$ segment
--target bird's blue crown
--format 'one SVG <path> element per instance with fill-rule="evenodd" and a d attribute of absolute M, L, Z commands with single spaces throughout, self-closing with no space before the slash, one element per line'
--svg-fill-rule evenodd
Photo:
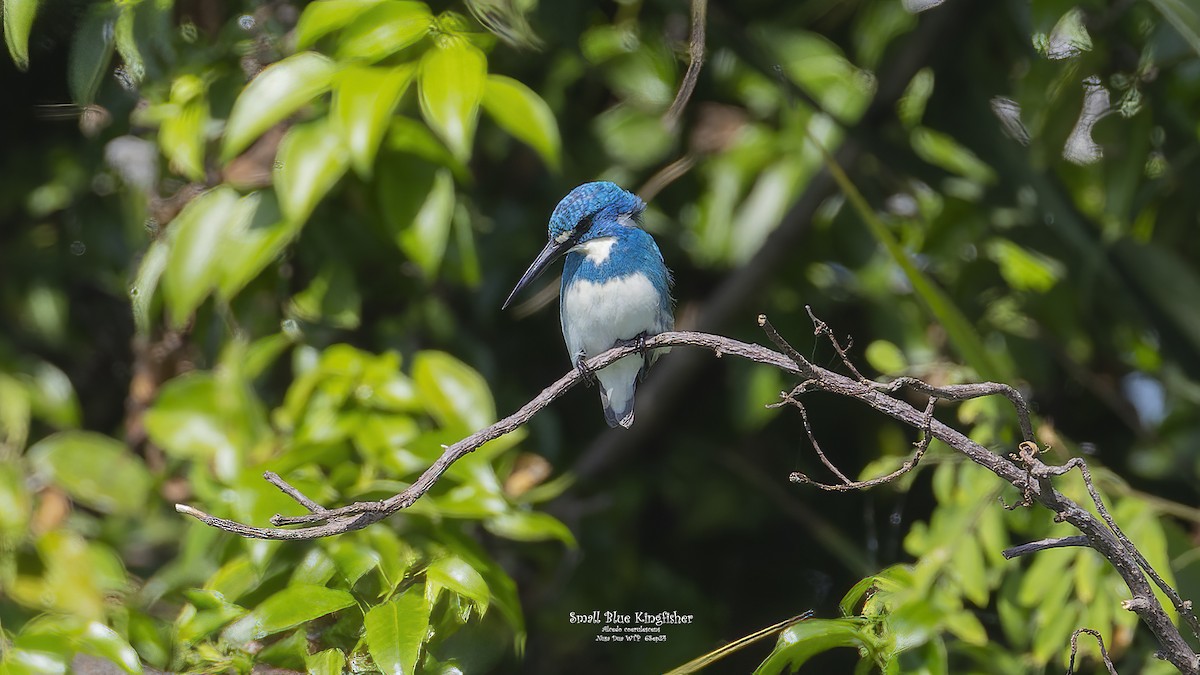
<path fill-rule="evenodd" d="M 640 198 L 611 182 L 600 181 L 583 184 L 575 188 L 558 203 L 550 219 L 548 233 L 550 239 L 565 242 L 567 239 L 584 234 L 575 230 L 585 221 L 615 221 L 623 216 L 636 217 L 644 210 L 645 204 Z"/>

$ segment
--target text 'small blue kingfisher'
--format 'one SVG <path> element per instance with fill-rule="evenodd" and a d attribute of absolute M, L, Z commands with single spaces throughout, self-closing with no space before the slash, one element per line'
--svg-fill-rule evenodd
<path fill-rule="evenodd" d="M 572 362 L 581 370 L 584 359 L 619 345 L 637 341 L 673 329 L 674 323 L 670 293 L 671 275 L 652 236 L 638 226 L 645 204 L 640 198 L 610 182 L 590 182 L 573 189 L 556 207 L 548 225 L 548 242 L 519 281 L 502 307 L 507 307 L 516 295 L 560 256 L 566 256 L 560 291 L 560 317 L 565 343 Z M 595 373 L 600 385 L 600 398 L 608 425 L 628 428 L 633 424 L 635 385 L 663 348 L 642 354 L 624 357 Z"/>

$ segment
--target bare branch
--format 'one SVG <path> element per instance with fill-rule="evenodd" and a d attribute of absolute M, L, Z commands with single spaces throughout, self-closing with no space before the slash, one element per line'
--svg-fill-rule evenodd
<path fill-rule="evenodd" d="M 668 110 L 664 115 L 663 122 L 668 129 L 673 129 L 677 124 L 695 88 L 705 57 L 707 0 L 692 0 L 691 7 L 691 34 L 689 40 L 689 65 L 676 97 Z"/>
<path fill-rule="evenodd" d="M 1044 465 L 1034 471 L 1036 475 L 1060 476 L 1077 467 L 1080 471 L 1089 494 L 1098 512 L 1127 553 L 1135 560 L 1137 564 L 1168 597 L 1177 611 L 1185 620 L 1196 637 L 1200 639 L 1200 622 L 1193 610 L 1193 603 L 1189 600 L 1184 600 L 1155 570 L 1119 527 L 1107 509 L 1093 482 L 1090 471 L 1082 458 L 1075 457 L 1062 466 L 1053 467 Z"/>
<path fill-rule="evenodd" d="M 911 377 L 900 377 L 886 384 L 875 383 L 871 385 L 881 390 L 893 393 L 904 387 L 908 387 L 921 392 L 934 395 L 942 399 L 954 401 L 962 401 L 994 395 L 1002 395 L 1009 399 L 1016 411 L 1023 440 L 1033 441 L 1034 437 L 1029 406 L 1019 392 L 1008 384 L 988 382 L 965 384 L 937 387 Z"/>
<path fill-rule="evenodd" d="M 1007 559 L 1012 559 L 1024 555 L 1054 548 L 1067 547 L 1090 546 L 1087 537 L 1080 535 L 1038 540 L 1002 550 L 1002 555 Z"/>
<path fill-rule="evenodd" d="M 1071 646 L 1070 660 L 1067 671 L 1067 675 L 1071 675 L 1075 672 L 1074 669 L 1078 646 L 1078 636 L 1082 633 L 1086 633 L 1093 636 L 1098 641 L 1101 657 L 1110 675 L 1118 675 L 1114 665 L 1111 660 L 1108 654 L 1102 637 L 1099 632 L 1093 629 L 1085 628 L 1079 628 L 1073 632 L 1070 640 Z"/>
<path fill-rule="evenodd" d="M 894 479 L 915 467 L 934 438 L 1021 490 L 1028 504 L 1038 503 L 1053 512 L 1056 521 L 1071 523 L 1086 540 L 1086 545 L 1104 555 L 1131 590 L 1131 598 L 1122 605 L 1137 614 L 1160 643 L 1162 656 L 1186 675 L 1200 675 L 1200 656 L 1193 652 L 1159 602 L 1147 577 L 1166 592 L 1181 615 L 1195 631 L 1197 622 L 1190 605 L 1165 583 L 1117 526 L 1096 491 L 1085 463 L 1077 458 L 1058 468 L 1042 464 L 1033 436 L 1028 406 L 1015 388 L 995 383 L 935 387 L 908 377 L 886 384 L 854 379 L 809 363 L 777 335 L 764 316 L 759 322 L 786 353 L 708 333 L 684 331 L 664 333 L 645 340 L 644 349 L 692 345 L 722 355 L 732 355 L 773 366 L 800 378 L 801 383 L 791 395 L 817 390 L 857 400 L 875 410 L 924 432 L 914 454 L 899 471 L 881 478 L 848 485 L 821 486 L 833 490 L 861 489 Z M 302 516 L 275 516 L 275 524 L 300 524 L 299 529 L 260 528 L 212 516 L 189 506 L 177 505 L 177 510 L 209 525 L 247 537 L 294 540 L 319 538 L 361 529 L 409 506 L 427 492 L 453 463 L 489 441 L 516 430 L 582 379 L 578 369 L 573 369 L 511 415 L 446 448 L 442 456 L 405 490 L 381 501 L 361 502 L 334 509 L 323 509 L 280 479 L 270 481 L 310 512 Z M 1003 395 L 1014 404 L 1025 439 L 1011 460 L 988 449 L 932 416 L 936 399 L 962 400 L 990 395 Z M 1079 467 L 1101 519 L 1054 488 L 1050 479 L 1064 474 Z M 616 347 L 585 361 L 586 368 L 594 371 L 639 351 L 635 344 Z M 904 385 L 931 395 L 924 412 L 892 394 Z"/>

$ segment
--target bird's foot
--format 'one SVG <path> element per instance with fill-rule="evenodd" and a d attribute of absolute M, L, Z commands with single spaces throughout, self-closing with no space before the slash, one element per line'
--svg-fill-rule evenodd
<path fill-rule="evenodd" d="M 597 379 L 593 369 L 586 364 L 587 354 L 580 353 L 575 362 L 575 369 L 579 374 L 585 386 L 590 387 L 596 383 Z"/>
<path fill-rule="evenodd" d="M 638 352 L 644 354 L 646 351 L 646 341 L 648 334 L 644 331 L 633 338 L 626 340 L 618 340 L 616 346 L 626 347 L 631 346 L 636 347 Z"/>

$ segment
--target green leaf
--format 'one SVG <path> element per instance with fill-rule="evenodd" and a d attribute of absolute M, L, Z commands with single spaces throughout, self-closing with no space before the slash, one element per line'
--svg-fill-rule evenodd
<path fill-rule="evenodd" d="M 140 85 L 145 75 L 145 64 L 135 38 L 135 27 L 137 3 L 119 3 L 120 11 L 115 27 L 115 36 L 116 48 L 122 59 L 127 74 L 135 86 Z"/>
<path fill-rule="evenodd" d="M 577 546 L 576 540 L 570 530 L 562 522 L 546 513 L 526 511 L 510 511 L 490 519 L 484 523 L 486 529 L 499 536 L 518 541 L 541 541 L 556 538 L 572 548 Z"/>
<path fill-rule="evenodd" d="M 336 67 L 330 59 L 314 52 L 301 52 L 268 66 L 251 81 L 237 98 L 226 124 L 221 156 L 222 161 L 228 161 L 245 149 L 265 131 L 295 112 L 302 106 L 329 89 Z"/>
<path fill-rule="evenodd" d="M 1029 251 L 1008 240 L 997 238 L 987 243 L 986 250 L 989 257 L 999 265 L 1001 274 L 1010 287 L 1019 291 L 1027 290 L 1042 293 L 1049 291 L 1066 273 L 1065 265 L 1058 261 L 1034 251 Z"/>
<path fill-rule="evenodd" d="M 93 103 L 100 84 L 107 72 L 114 46 L 115 25 L 117 16 L 115 5 L 106 4 L 93 4 L 75 30 L 70 50 L 67 77 L 72 99 L 78 105 L 85 106 Z"/>
<path fill-rule="evenodd" d="M 178 458 L 211 461 L 218 478 L 231 479 L 237 475 L 243 457 L 269 430 L 263 405 L 244 382 L 219 380 L 209 372 L 193 372 L 169 380 L 163 387 L 158 398 L 144 418 L 147 433 L 153 442 L 163 448 L 168 455 Z"/>
<path fill-rule="evenodd" d="M 793 672 L 813 656 L 838 647 L 860 648 L 869 645 L 869 638 L 863 622 L 857 619 L 813 619 L 796 624 L 781 632 L 774 649 L 755 671 L 755 675 L 767 675 L 776 673 Z"/>
<path fill-rule="evenodd" d="M 910 141 L 914 152 L 927 162 L 979 184 L 988 184 L 996 181 L 996 175 L 992 169 L 968 148 L 961 144 L 951 136 L 925 127 L 918 127 L 911 130 Z"/>
<path fill-rule="evenodd" d="M 288 220 L 295 223 L 305 221 L 316 205 L 342 176 L 346 172 L 349 162 L 349 157 L 338 130 L 327 118 L 294 127 L 288 131 L 279 146 L 274 173 L 274 182 L 281 209 Z"/>
<path fill-rule="evenodd" d="M 918 125 L 924 115 L 927 102 L 934 89 L 934 74 L 931 68 L 926 67 L 918 71 L 909 83 L 897 105 L 897 115 L 904 125 L 910 128 Z"/>
<path fill-rule="evenodd" d="M 899 377 L 907 369 L 908 365 L 907 359 L 903 351 L 893 343 L 882 340 L 876 340 L 869 344 L 865 350 L 864 355 L 870 365 L 882 374 Z"/>
<path fill-rule="evenodd" d="M 439 246 L 435 235 L 440 224 L 448 229 L 452 226 L 452 204 L 447 207 L 445 191 L 453 192 L 453 184 L 446 187 L 444 178 L 439 178 L 439 171 L 425 162 L 389 153 L 380 158 L 374 187 L 384 228 L 400 249 L 421 265 L 426 278 L 432 279 L 438 270 L 426 266 L 441 261 L 445 246 L 445 241 Z M 409 234 L 409 230 L 419 226 L 423 228 L 422 235 Z M 435 184 L 440 182 L 441 186 L 435 189 Z"/>
<path fill-rule="evenodd" d="M 561 142 L 556 120 L 551 109 L 537 93 L 519 81 L 501 75 L 488 75 L 482 101 L 483 107 L 499 126 L 512 135 L 535 149 L 547 164 L 555 170 L 559 169 Z"/>
<path fill-rule="evenodd" d="M 419 79 L 420 102 L 422 114 L 428 124 L 444 141 L 458 160 L 465 161 L 470 155 L 481 101 L 483 97 L 487 72 L 487 61 L 482 51 L 464 39 L 446 38 L 423 55 L 420 66 Z"/>
<path fill-rule="evenodd" d="M 361 66 L 350 66 L 342 70 L 335 79 L 333 105 L 333 115 L 348 146 L 355 171 L 366 178 L 371 175 L 375 157 L 399 100 L 415 74 L 415 67 L 409 64 L 393 68 L 381 68 Z"/>
<path fill-rule="evenodd" d="M 308 5 L 301 15 L 295 30 L 297 51 L 307 49 L 319 39 L 329 33 L 345 26 L 367 10 L 378 4 L 381 0 L 319 0 Z"/>
<path fill-rule="evenodd" d="M 70 380 L 64 372 L 48 362 L 40 361 L 29 368 L 25 380 L 31 411 L 34 416 L 58 427 L 79 427 L 81 418 L 80 405 Z"/>
<path fill-rule="evenodd" d="M 310 675 L 342 675 L 346 666 L 346 656 L 340 649 L 329 649 L 307 656 L 305 660 L 306 669 Z"/>
<path fill-rule="evenodd" d="M 15 462 L 0 463 L 0 541 L 5 546 L 9 546 L 27 534 L 26 528 L 32 509 L 32 497 L 25 485 L 25 476 L 20 465 Z"/>
<path fill-rule="evenodd" d="M 127 673 L 138 674 L 143 672 L 138 654 L 128 642 L 109 627 L 101 623 L 93 621 L 88 623 L 71 636 L 73 642 L 79 650 L 85 653 L 108 660 L 117 665 Z"/>
<path fill-rule="evenodd" d="M 426 570 L 426 583 L 425 594 L 431 605 L 435 603 L 442 589 L 447 589 L 473 602 L 476 606 L 480 615 L 485 614 L 491 598 L 487 583 L 475 568 L 457 556 L 447 556 L 432 563 Z"/>
<path fill-rule="evenodd" d="M 451 229 L 455 200 L 453 177 L 448 169 L 440 169 L 435 172 L 430 189 L 408 227 L 399 233 L 399 244 L 404 253 L 419 266 L 427 280 L 435 279 L 445 253 Z"/>
<path fill-rule="evenodd" d="M 257 204 L 257 200 L 241 200 L 232 188 L 222 186 L 197 197 L 173 220 L 168 229 L 170 251 L 163 277 L 163 288 L 170 321 L 177 327 L 184 325 L 214 287 L 222 274 L 222 261 L 219 255 L 221 242 L 231 228 L 243 227 L 252 218 Z"/>
<path fill-rule="evenodd" d="M 40 477 L 60 486 L 74 499 L 102 512 L 131 514 L 140 511 L 144 507 L 153 483 L 152 478 L 140 459 L 133 455 L 123 443 L 98 433 L 81 431 L 67 431 L 52 435 L 34 445 L 29 451 L 30 461 Z"/>
<path fill-rule="evenodd" d="M 28 438 L 31 419 L 31 403 L 28 388 L 20 381 L 13 377 L 0 373 L 0 441 L 5 445 L 16 448 L 23 448 Z"/>
<path fill-rule="evenodd" d="M 345 265 L 338 263 L 332 263 L 323 267 L 306 289 L 294 296 L 288 307 L 289 311 L 299 318 L 312 323 L 323 322 L 334 327 L 351 329 L 357 328 L 360 322 L 361 295 L 352 271 Z"/>
<path fill-rule="evenodd" d="M 483 428 L 495 421 L 495 405 L 486 381 L 479 373 L 447 353 L 427 350 L 417 353 L 413 363 L 413 379 L 430 414 L 444 427 L 450 430 L 469 432 Z"/>
<path fill-rule="evenodd" d="M 343 30 L 338 41 L 337 57 L 341 60 L 352 59 L 362 59 L 369 62 L 377 61 L 397 52 L 421 40 L 432 28 L 434 19 L 425 3 L 389 0 L 380 3 L 361 14 Z"/>
<path fill-rule="evenodd" d="M 1159 11 L 1168 22 L 1187 42 L 1196 53 L 1200 56 L 1200 12 L 1194 4 L 1190 5 L 1182 0 L 1150 0 L 1151 4 Z"/>
<path fill-rule="evenodd" d="M 266 599 L 248 614 L 229 626 L 222 634 L 224 640 L 239 645 L 298 626 L 304 623 L 355 604 L 354 598 L 348 592 L 314 585 L 294 585 L 284 589 Z"/>
<path fill-rule="evenodd" d="M 420 648 L 429 630 L 429 620 L 432 607 L 420 586 L 414 586 L 386 603 L 374 607 L 366 613 L 364 620 L 365 632 L 368 649 L 378 669 L 386 675 L 410 675 L 414 673 L 420 653 Z"/>
<path fill-rule="evenodd" d="M 27 69 L 29 64 L 28 43 L 30 32 L 40 0 L 3 0 L 4 37 L 11 57 L 19 69 L 23 71 Z"/>
<path fill-rule="evenodd" d="M 205 176 L 204 158 L 206 142 L 206 131 L 209 121 L 209 107 L 205 95 L 205 86 L 201 78 L 191 75 L 184 75 L 174 81 L 171 92 L 171 102 L 175 113 L 166 117 L 160 126 L 158 140 L 159 144 L 170 163 L 171 170 L 194 181 L 202 181 Z"/>
<path fill-rule="evenodd" d="M 154 326 L 151 317 L 151 309 L 160 278 L 166 268 L 170 254 L 170 246 L 166 237 L 160 237 L 151 242 L 139 265 L 135 279 L 129 290 L 135 327 L 140 335 L 148 335 Z"/>
<path fill-rule="evenodd" d="M 228 302 L 277 258 L 286 246 L 300 233 L 303 223 L 285 219 L 281 212 L 276 194 L 268 191 L 251 193 L 242 198 L 245 209 L 253 211 L 251 218 L 240 218 L 231 223 L 224 234 L 219 253 L 220 261 L 220 275 L 217 281 L 217 295 L 223 302 Z"/>

